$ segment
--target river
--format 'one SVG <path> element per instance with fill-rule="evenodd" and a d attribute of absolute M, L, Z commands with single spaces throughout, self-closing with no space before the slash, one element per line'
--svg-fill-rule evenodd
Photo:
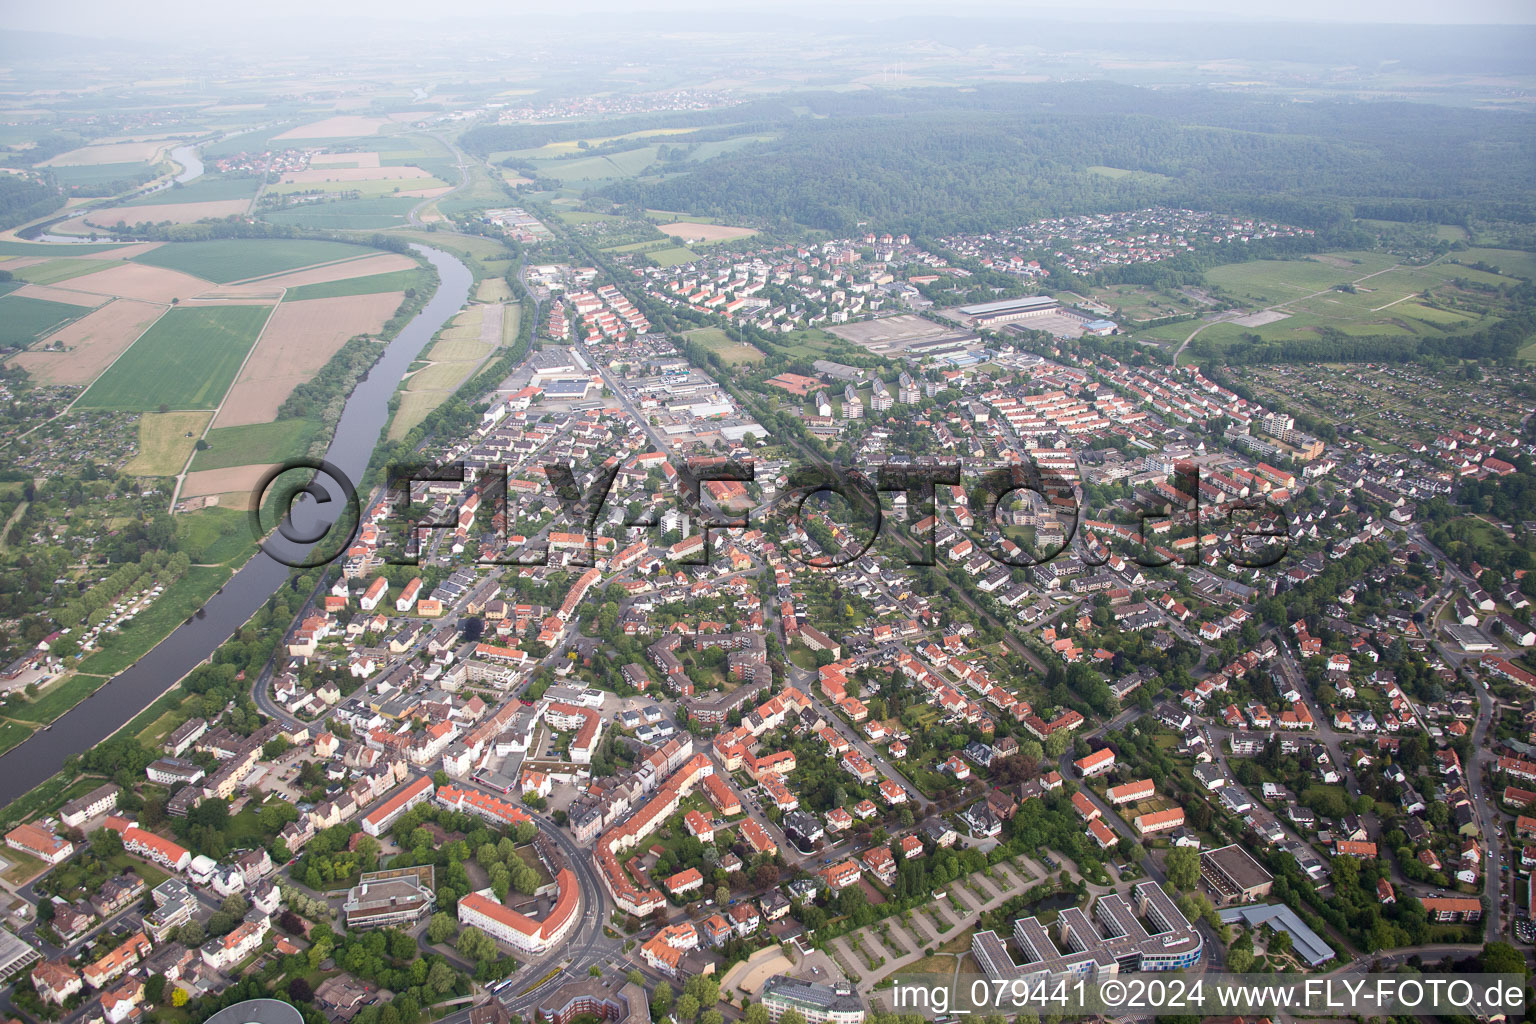
<path fill-rule="evenodd" d="M 0 807 L 10 803 L 59 771 L 68 755 L 83 752 L 112 735 L 205 659 L 285 583 L 290 569 L 259 551 L 207 603 L 197 619 L 182 625 L 132 666 L 115 677 L 46 728 L 0 757 Z M 361 480 L 388 416 L 388 402 L 411 362 L 426 346 L 435 332 L 468 301 L 473 275 L 460 261 L 436 249 L 412 246 L 432 263 L 440 276 L 437 291 L 422 310 L 401 331 L 347 400 L 326 458 L 352 480 Z"/>
<path fill-rule="evenodd" d="M 188 182 L 204 174 L 204 165 L 199 156 L 197 147 L 193 145 L 187 145 L 174 148 L 171 152 L 172 159 L 184 169 L 176 176 L 175 181 L 182 183 Z"/>

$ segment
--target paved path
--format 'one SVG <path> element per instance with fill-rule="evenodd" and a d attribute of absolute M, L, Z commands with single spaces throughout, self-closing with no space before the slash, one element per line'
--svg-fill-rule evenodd
<path fill-rule="evenodd" d="M 983 913 L 991 911 L 1024 890 L 1044 879 L 1043 872 L 1020 878 L 1025 866 L 1016 864 L 993 865 L 994 875 L 1002 868 L 1019 883 L 1014 887 L 998 885 L 977 873 L 946 886 L 945 896 L 925 906 L 937 911 L 948 926 L 937 930 L 921 906 L 910 911 L 910 924 L 897 915 L 836 940 L 840 943 L 856 936 L 865 950 L 876 955 L 883 950 L 887 961 L 876 971 L 865 971 L 862 959 L 850 951 L 851 965 L 865 976 L 856 980 L 861 993 L 869 993 L 878 981 L 898 970 L 924 958 L 924 950 L 951 941 L 967 929 L 975 926 Z M 968 879 L 979 879 L 984 886 L 1001 890 L 995 896 L 984 901 L 965 884 Z M 955 910 L 948 894 L 954 892 L 971 910 L 965 914 Z M 883 923 L 893 935 L 890 944 L 886 944 L 878 932 Z M 1025 861 L 1032 869 L 1038 867 Z"/>

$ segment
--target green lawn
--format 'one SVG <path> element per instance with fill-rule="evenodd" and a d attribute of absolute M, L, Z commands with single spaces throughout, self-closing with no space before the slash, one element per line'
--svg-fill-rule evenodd
<path fill-rule="evenodd" d="M 222 566 L 203 567 L 194 565 L 183 578 L 170 586 L 152 605 L 116 634 L 110 634 L 109 646 L 83 660 L 79 666 L 81 671 L 109 675 L 122 671 L 135 662 L 201 608 L 232 575 L 232 570 Z M 174 681 L 166 680 L 167 687 Z"/>
<path fill-rule="evenodd" d="M 32 731 L 27 727 L 12 721 L 0 721 L 0 754 L 18 745 L 30 736 Z"/>
<path fill-rule="evenodd" d="M 75 675 L 60 683 L 54 684 L 44 691 L 36 701 L 15 706 L 6 712 L 7 717 L 22 722 L 45 723 L 53 721 L 102 685 L 106 681 L 103 677 L 92 675 Z"/>
<path fill-rule="evenodd" d="M 173 307 L 151 326 L 140 339 L 99 378 L 80 399 L 80 407 L 125 411 L 151 411 L 163 406 L 176 410 L 216 408 L 231 384 L 241 364 L 262 329 L 271 310 L 267 306 Z"/>
<path fill-rule="evenodd" d="M 249 199 L 256 194 L 260 182 L 254 177 L 232 177 L 215 174 L 206 174 L 186 184 L 159 190 L 121 204 L 126 207 Z"/>
<path fill-rule="evenodd" d="M 361 246 L 339 242 L 297 239 L 243 239 L 176 243 L 166 244 L 135 257 L 134 262 L 182 271 L 220 284 L 283 272 L 307 266 L 366 255 L 374 250 Z"/>
<path fill-rule="evenodd" d="M 270 463 L 305 454 L 322 425 L 317 420 L 290 419 L 268 423 L 212 429 L 206 437 L 209 447 L 194 454 L 192 471 L 227 468 L 258 463 Z"/>
<path fill-rule="evenodd" d="M 261 214 L 262 219 L 275 224 L 304 228 L 342 230 L 366 230 L 399 227 L 405 223 L 406 214 L 422 200 L 411 198 L 382 198 L 310 203 L 292 208 L 272 211 Z"/>
<path fill-rule="evenodd" d="M 219 564 L 237 566 L 243 563 L 254 549 L 255 542 L 251 534 L 247 513 L 243 509 L 220 506 L 215 506 L 176 516 L 176 523 L 179 549 L 186 552 L 195 564 Z"/>
<path fill-rule="evenodd" d="M 286 301 L 339 297 L 397 291 L 424 287 L 427 280 L 426 272 L 418 269 L 398 271 L 336 281 L 304 285 L 289 289 L 284 296 Z"/>
<path fill-rule="evenodd" d="M 0 296 L 0 347 L 24 347 L 63 324 L 88 312 L 91 307 L 10 295 Z"/>

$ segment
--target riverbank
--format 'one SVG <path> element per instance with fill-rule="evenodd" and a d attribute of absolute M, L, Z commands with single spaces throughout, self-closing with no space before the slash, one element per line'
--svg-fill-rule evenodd
<path fill-rule="evenodd" d="M 288 580 L 289 568 L 258 552 L 224 582 L 195 614 L 130 665 L 70 707 L 45 730 L 40 730 L 0 756 L 0 803 L 10 805 L 56 775 L 69 755 L 89 749 L 119 730 L 164 695 L 235 632 Z M 438 331 L 468 300 L 474 276 L 462 262 L 440 250 L 414 246 L 438 271 L 438 288 L 429 301 L 386 347 L 384 353 L 347 399 L 326 458 L 354 481 L 361 479 L 380 440 L 389 414 L 389 401 L 402 374 Z M 10 819 L 10 806 L 0 816 Z"/>

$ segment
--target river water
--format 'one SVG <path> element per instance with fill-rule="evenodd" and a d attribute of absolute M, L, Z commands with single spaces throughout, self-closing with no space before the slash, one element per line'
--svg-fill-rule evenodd
<path fill-rule="evenodd" d="M 204 166 L 199 156 L 197 146 L 188 145 L 175 148 L 171 150 L 171 158 L 184 169 L 175 178 L 176 182 L 186 183 L 204 174 Z"/>
<path fill-rule="evenodd" d="M 286 582 L 290 569 L 259 551 L 208 601 L 199 617 L 181 626 L 134 665 L 113 678 L 51 725 L 0 757 L 0 806 L 8 804 L 58 772 L 69 755 L 87 750 L 121 728 L 206 658 Z M 353 481 L 360 481 L 388 417 L 388 401 L 412 361 L 436 332 L 468 299 L 473 276 L 460 261 L 436 249 L 412 246 L 436 267 L 440 283 L 429 303 L 401 331 L 347 401 L 326 458 Z"/>

